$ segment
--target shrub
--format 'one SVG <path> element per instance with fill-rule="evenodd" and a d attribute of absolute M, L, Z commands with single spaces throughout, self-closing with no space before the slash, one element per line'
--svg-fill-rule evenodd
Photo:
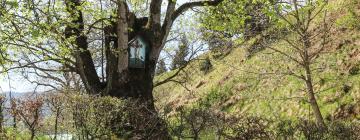
<path fill-rule="evenodd" d="M 171 136 L 181 139 L 205 139 L 217 137 L 217 139 L 241 140 L 254 139 L 306 139 L 310 140 L 335 139 L 353 140 L 360 139 L 360 122 L 347 123 L 338 121 L 328 123 L 326 127 L 318 127 L 315 122 L 304 120 L 297 121 L 291 120 L 270 120 L 259 117 L 230 115 L 208 106 L 184 107 L 179 107 L 175 113 L 168 112 L 162 117 L 168 121 L 164 122 L 157 113 L 151 112 L 148 108 L 154 106 L 144 103 L 139 103 L 139 100 L 125 99 L 121 99 L 109 97 L 101 97 L 82 95 L 71 95 L 69 96 L 61 96 L 61 104 L 53 106 L 53 110 L 59 107 L 63 109 L 65 113 L 73 114 L 70 116 L 65 116 L 73 125 L 69 126 L 70 129 L 74 129 L 74 138 L 82 140 L 91 139 L 153 139 L 164 133 L 170 132 Z M 11 112 L 17 114 L 18 118 L 20 124 L 24 123 L 30 131 L 23 131 L 20 127 L 13 130 L 8 128 L 4 128 L 5 132 L 2 138 L 7 139 L 15 138 L 16 139 L 45 139 L 49 136 L 41 136 L 41 124 L 43 121 L 44 115 L 42 107 L 44 101 L 49 102 L 52 98 L 45 100 L 40 97 L 23 100 L 16 100 L 16 109 Z M 168 131 L 155 129 L 164 129 L 157 126 L 167 126 Z M 218 92 L 214 92 L 214 99 L 218 99 Z M 215 102 L 211 96 L 211 101 L 206 104 L 210 105 Z M 51 111 L 48 113 L 56 113 L 56 111 Z M 162 139 L 170 139 L 168 138 L 159 138 Z"/>
<path fill-rule="evenodd" d="M 119 135 L 124 136 L 125 132 L 124 128 L 125 122 L 127 116 L 123 110 L 124 108 L 124 102 L 120 99 L 108 97 L 97 97 L 81 95 L 77 95 L 70 97 L 69 102 L 70 100 L 69 108 L 71 112 L 78 137 L 82 139 L 108 139 L 114 135 Z"/>
<path fill-rule="evenodd" d="M 200 67 L 200 71 L 204 72 L 206 75 L 209 71 L 210 73 L 211 67 L 212 69 L 212 64 L 210 59 L 208 56 L 207 58 L 202 61 L 204 62 L 202 62 Z"/>
<path fill-rule="evenodd" d="M 297 128 L 303 135 L 307 140 L 315 140 L 313 139 L 319 140 L 325 138 L 326 134 L 326 129 L 319 126 L 314 122 L 310 121 L 302 121 L 302 122 L 298 124 Z"/>
<path fill-rule="evenodd" d="M 202 107 L 209 108 L 220 100 L 221 97 L 222 99 L 223 94 L 222 96 L 221 91 L 219 87 L 214 87 L 216 88 L 211 89 L 211 91 L 207 94 L 205 98 L 204 98 L 199 102 L 199 106 Z"/>
<path fill-rule="evenodd" d="M 360 124 L 358 123 L 353 123 L 347 124 L 343 122 L 332 122 L 328 127 L 328 134 L 331 138 L 332 139 L 337 139 L 352 140 L 356 140 L 360 139 Z"/>
<path fill-rule="evenodd" d="M 278 140 L 279 139 L 285 139 L 283 140 L 291 139 L 295 137 L 297 131 L 296 130 L 296 126 L 297 124 L 290 120 L 283 120 L 285 121 L 281 121 L 276 124 L 275 128 L 275 132 L 274 132 Z"/>
<path fill-rule="evenodd" d="M 169 129 L 171 130 L 171 134 L 179 138 L 191 138 L 195 140 L 197 140 L 200 138 L 200 134 L 204 132 L 209 125 L 210 127 L 212 116 L 212 114 L 208 111 L 202 108 L 196 108 L 185 110 L 184 106 L 177 109 L 178 113 L 174 122 L 173 120 L 173 126 Z"/>
<path fill-rule="evenodd" d="M 269 128 L 268 121 L 264 119 L 257 117 L 231 117 L 226 120 L 225 124 L 226 126 L 224 130 L 221 134 L 223 136 L 227 139 L 238 140 L 261 139 L 268 139 L 272 137 L 272 136 L 271 132 L 267 130 Z"/>
<path fill-rule="evenodd" d="M 276 126 L 275 134 L 278 139 L 292 139 L 301 138 L 309 140 L 314 140 L 314 139 L 318 140 L 337 139 L 352 140 L 359 139 L 360 137 L 360 127 L 358 123 L 347 124 L 343 122 L 332 122 L 328 124 L 325 128 L 318 126 L 315 122 L 302 120 L 297 122 L 288 120 L 284 121 L 280 121 Z"/>
<path fill-rule="evenodd" d="M 44 117 L 43 110 L 44 101 L 42 97 L 36 96 L 38 97 L 32 98 L 29 97 L 29 98 L 22 100 L 18 100 L 17 103 L 16 114 L 20 117 L 19 119 L 23 122 L 30 132 L 31 136 L 30 138 L 31 140 L 35 139 L 35 137 L 38 131 L 39 130 Z"/>
<path fill-rule="evenodd" d="M 164 121 L 158 114 L 150 111 L 154 109 L 148 109 L 153 107 L 151 103 L 144 102 L 140 100 L 127 99 L 125 102 L 124 111 L 126 116 L 125 120 L 126 124 L 125 124 L 123 129 L 124 131 L 130 139 L 170 139 L 168 138 L 161 138 L 168 135 L 166 130 L 162 130 L 163 129 L 167 129 L 161 126 L 166 126 L 165 122 Z"/>

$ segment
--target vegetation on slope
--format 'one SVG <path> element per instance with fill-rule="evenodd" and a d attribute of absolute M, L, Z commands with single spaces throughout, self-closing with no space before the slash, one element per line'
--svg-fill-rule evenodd
<path fill-rule="evenodd" d="M 281 74 L 281 71 L 293 63 L 280 56 L 269 49 L 266 49 L 256 54 L 252 58 L 247 58 L 247 47 L 251 47 L 254 41 L 250 39 L 248 42 L 233 49 L 228 55 L 223 58 L 214 58 L 211 52 L 199 57 L 199 61 L 194 61 L 190 65 L 177 79 L 182 80 L 186 79 L 186 82 L 176 83 L 167 83 L 156 88 L 157 105 L 161 108 L 169 108 L 173 110 L 182 106 L 194 107 L 198 106 L 215 109 L 229 114 L 242 115 L 247 114 L 253 116 L 263 117 L 271 119 L 279 118 L 286 119 L 312 119 L 312 112 L 309 107 L 302 82 L 295 78 L 290 76 Z M 359 3 L 356 1 L 332 1 L 328 6 L 330 20 L 336 22 L 331 31 L 331 37 L 332 43 L 326 49 L 326 53 L 320 55 L 314 67 L 320 69 L 314 74 L 315 88 L 321 92 L 316 93 L 317 98 L 323 115 L 327 120 L 340 119 L 348 119 L 353 120 L 360 119 L 360 75 L 359 71 L 360 59 L 360 33 L 358 25 L 359 17 L 356 13 L 359 13 Z M 198 69 L 205 57 L 210 57 L 213 65 L 213 69 L 209 73 L 205 74 Z M 291 51 L 286 48 L 284 41 L 278 40 L 271 44 L 272 47 L 279 48 L 284 51 Z M 166 77 L 166 73 L 157 78 Z"/>

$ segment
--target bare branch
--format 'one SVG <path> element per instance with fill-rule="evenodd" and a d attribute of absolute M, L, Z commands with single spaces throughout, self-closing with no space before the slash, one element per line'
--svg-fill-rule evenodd
<path fill-rule="evenodd" d="M 161 9 L 162 0 L 152 0 L 150 4 L 150 12 L 149 21 L 147 27 L 154 29 L 160 29 L 161 23 L 160 25 Z"/>
<path fill-rule="evenodd" d="M 298 64 L 303 66 L 304 64 L 295 58 L 284 52 L 279 50 L 272 47 L 267 47 L 270 49 L 281 54 L 281 55 L 285 56 L 290 59 L 297 63 L 298 63 Z"/>
<path fill-rule="evenodd" d="M 172 17 L 173 22 L 179 15 L 180 15 L 189 9 L 196 7 L 207 6 L 216 6 L 220 4 L 223 0 L 216 0 L 212 1 L 205 1 L 189 2 L 184 4 L 179 7 L 174 13 Z"/>

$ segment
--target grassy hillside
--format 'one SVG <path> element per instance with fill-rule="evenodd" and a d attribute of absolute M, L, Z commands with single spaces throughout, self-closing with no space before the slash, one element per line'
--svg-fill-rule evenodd
<path fill-rule="evenodd" d="M 292 76 L 282 74 L 289 67 L 294 66 L 294 63 L 268 49 L 265 49 L 255 54 L 250 58 L 247 57 L 247 48 L 252 46 L 251 40 L 243 45 L 235 47 L 230 53 L 222 58 L 213 58 L 212 52 L 199 57 L 200 60 L 193 62 L 175 79 L 179 81 L 186 79 L 182 84 L 170 82 L 155 88 L 157 103 L 160 109 L 167 107 L 173 110 L 180 106 L 203 106 L 211 108 L 231 114 L 259 116 L 269 118 L 285 118 L 289 119 L 306 118 L 313 118 L 304 90 L 304 85 L 302 81 Z M 318 57 L 316 62 L 312 67 L 317 70 L 314 73 L 315 88 L 323 116 L 328 119 L 360 119 L 360 41 L 359 18 L 351 14 L 347 8 L 352 1 L 332 1 L 328 7 L 330 15 L 330 20 L 334 21 L 334 25 L 331 31 L 331 44 L 326 47 L 326 53 L 322 54 Z M 210 72 L 206 74 L 200 71 L 201 59 L 210 56 L 213 67 Z M 290 52 L 285 42 L 280 39 L 270 45 L 286 52 Z M 170 72 L 159 76 L 156 79 L 162 79 L 174 73 Z M 360 5 L 351 5 L 359 13 Z"/>

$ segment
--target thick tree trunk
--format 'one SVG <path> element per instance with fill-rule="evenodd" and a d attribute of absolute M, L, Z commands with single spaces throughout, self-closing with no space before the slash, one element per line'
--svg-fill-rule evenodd
<path fill-rule="evenodd" d="M 130 21 L 130 27 L 132 27 L 133 31 L 129 33 L 128 42 L 140 34 L 144 38 L 149 45 L 146 51 L 145 66 L 144 68 L 132 68 L 127 66 L 128 56 L 119 58 L 111 52 L 111 48 L 120 49 L 124 44 L 119 46 L 119 42 L 124 41 L 124 39 L 120 39 L 116 36 L 110 36 L 116 32 L 118 34 L 125 31 L 119 31 L 116 24 L 105 29 L 105 43 L 107 64 L 106 73 L 107 73 L 106 80 L 106 86 L 103 93 L 103 96 L 109 96 L 134 100 L 138 107 L 142 107 L 138 113 L 134 113 L 133 115 L 139 115 L 132 117 L 135 123 L 130 125 L 135 125 L 132 131 L 136 132 L 137 137 L 142 137 L 146 139 L 168 139 L 170 138 L 167 132 L 165 125 L 158 115 L 157 111 L 154 104 L 154 100 L 152 92 L 153 90 L 153 80 L 155 72 L 156 64 L 160 52 L 161 44 L 154 37 L 155 35 L 150 31 L 142 27 L 146 24 L 147 18 L 142 18 L 140 19 L 135 19 Z M 149 127 L 146 122 L 143 123 L 144 126 L 139 126 L 138 122 L 143 122 L 141 121 L 156 121 L 156 124 Z M 129 111 L 133 111 L 130 107 Z M 111 41 L 114 44 L 111 46 Z"/>
<path fill-rule="evenodd" d="M 133 106 L 127 110 L 127 111 L 134 116 L 129 117 L 131 128 L 134 129 L 130 131 L 135 132 L 133 136 L 138 138 L 145 139 L 170 139 L 166 126 L 164 122 L 159 115 L 155 107 L 154 102 L 152 91 L 153 88 L 152 83 L 152 79 L 148 73 L 144 73 L 139 70 L 130 70 L 126 72 L 127 76 L 126 81 L 120 80 L 116 81 L 111 91 L 110 92 L 110 96 L 128 99 L 132 100 L 129 106 Z"/>
<path fill-rule="evenodd" d="M 114 72 L 112 79 L 111 88 L 108 92 L 108 95 L 113 97 L 122 98 L 133 100 L 135 104 L 134 108 L 130 108 L 129 111 L 134 115 L 130 121 L 133 122 L 131 131 L 135 132 L 134 137 L 139 137 L 143 139 L 170 139 L 166 126 L 163 120 L 159 117 L 156 109 L 154 104 L 153 91 L 153 81 L 155 70 L 157 58 L 152 58 L 150 54 L 151 49 L 146 56 L 145 63 L 145 68 L 129 68 L 125 69 L 120 73 Z M 154 42 L 149 44 L 155 44 Z M 149 47 L 152 48 L 157 48 L 155 47 Z"/>
<path fill-rule="evenodd" d="M 153 99 L 152 92 L 153 88 L 152 83 L 152 79 L 148 73 L 144 72 L 140 69 L 131 69 L 124 71 L 121 75 L 121 76 L 118 75 L 113 81 L 111 90 L 109 91 L 109 95 L 113 97 L 126 98 L 140 99 L 140 100 L 153 103 Z"/>

